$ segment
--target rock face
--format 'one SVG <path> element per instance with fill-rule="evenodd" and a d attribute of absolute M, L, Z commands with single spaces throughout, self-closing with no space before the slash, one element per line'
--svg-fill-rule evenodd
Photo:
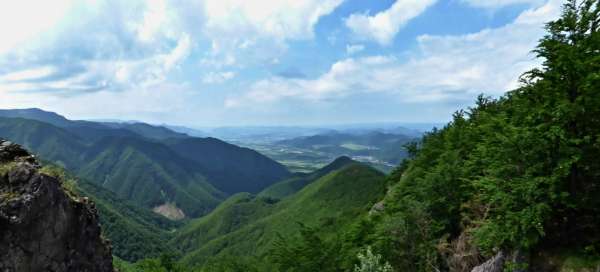
<path fill-rule="evenodd" d="M 498 254 L 493 257 L 482 264 L 474 268 L 471 272 L 502 272 L 504 267 L 504 265 L 506 258 L 503 252 L 499 252 Z"/>
<path fill-rule="evenodd" d="M 113 272 L 112 259 L 110 246 L 102 237 L 97 213 L 93 203 L 89 203 L 86 198 L 80 198 L 73 196 L 62 187 L 59 180 L 39 172 L 39 165 L 33 156 L 17 145 L 0 140 L 0 272 L 51 271 L 59 272 L 66 271 L 88 271 Z"/>
<path fill-rule="evenodd" d="M 524 272 L 527 270 L 523 267 L 527 267 L 527 256 L 519 250 L 516 250 L 511 253 L 507 255 L 502 251 L 498 253 L 493 257 L 482 264 L 474 268 L 471 272 L 501 272 L 505 270 L 505 266 L 509 263 L 514 266 L 511 271 L 516 272 Z"/>

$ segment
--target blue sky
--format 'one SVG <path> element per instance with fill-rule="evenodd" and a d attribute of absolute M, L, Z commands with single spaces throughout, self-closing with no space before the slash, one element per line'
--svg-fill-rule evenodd
<path fill-rule="evenodd" d="M 0 10 L 0 108 L 20 108 L 37 107 L 58 112 L 74 119 L 122 119 L 193 126 L 262 125 L 316 125 L 379 122 L 446 122 L 454 111 L 470 106 L 479 93 L 496 96 L 516 87 L 518 75 L 540 64 L 531 51 L 542 36 L 544 23 L 557 17 L 560 12 L 561 0 L 288 0 L 111 1 L 72 0 L 40 1 L 3 1 Z"/>

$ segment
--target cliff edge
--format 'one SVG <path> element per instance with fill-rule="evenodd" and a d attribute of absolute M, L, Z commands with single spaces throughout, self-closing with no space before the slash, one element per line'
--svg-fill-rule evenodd
<path fill-rule="evenodd" d="M 19 146 L 0 139 L 0 271 L 6 272 L 47 271 L 92 271 L 113 272 L 111 249 L 108 242 L 102 238 L 98 215 L 94 205 L 85 198 L 76 197 L 62 186 L 58 179 L 41 173 L 38 161 L 28 152 Z"/>

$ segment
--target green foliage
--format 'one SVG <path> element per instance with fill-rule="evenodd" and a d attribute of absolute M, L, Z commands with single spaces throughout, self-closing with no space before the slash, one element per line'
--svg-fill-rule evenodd
<path fill-rule="evenodd" d="M 378 227 L 370 235 L 377 242 L 373 244 L 399 270 L 424 271 L 447 269 L 441 253 L 447 243 L 456 239 L 462 232 L 473 232 L 473 242 L 485 256 L 500 250 L 532 250 L 544 246 L 588 246 L 599 242 L 600 209 L 599 188 L 594 181 L 600 178 L 599 142 L 600 131 L 600 93 L 600 35 L 598 31 L 600 7 L 597 0 L 571 1 L 565 5 L 562 18 L 547 25 L 549 34 L 541 40 L 535 52 L 544 60 L 543 67 L 524 74 L 521 87 L 496 100 L 480 96 L 476 102 L 476 107 L 457 112 L 448 126 L 425 135 L 420 144 L 410 146 L 409 150 L 412 155 L 393 175 L 392 187 L 385 200 L 386 207 L 385 214 L 374 220 Z"/>
<path fill-rule="evenodd" d="M 274 184 L 264 189 L 259 195 L 259 196 L 277 199 L 282 199 L 299 191 L 307 185 L 330 173 L 343 167 L 357 162 L 343 155 L 327 165 L 308 174 L 297 174 L 289 178 Z"/>
<path fill-rule="evenodd" d="M 381 198 L 385 191 L 385 179 L 381 173 L 365 165 L 353 163 L 331 172 L 312 182 L 298 192 L 276 203 L 270 202 L 266 199 L 249 195 L 238 195 L 222 204 L 210 215 L 193 221 L 172 239 L 172 244 L 184 252 L 183 262 L 187 264 L 201 264 L 207 262 L 209 256 L 225 256 L 229 255 L 255 257 L 264 263 L 264 259 L 279 236 L 295 240 L 302 228 L 295 222 L 300 222 L 318 231 L 318 236 L 324 243 L 335 240 L 342 229 L 348 228 L 370 208 L 374 202 Z M 348 269 L 352 268 L 355 253 L 343 255 L 350 256 L 350 261 L 344 258 Z"/>
<path fill-rule="evenodd" d="M 99 184 L 115 193 L 121 198 L 131 200 L 142 206 L 151 208 L 167 203 L 175 203 L 188 217 L 196 217 L 206 214 L 214 208 L 225 198 L 226 194 L 244 191 L 257 192 L 289 175 L 288 171 L 280 164 L 252 150 L 235 146 L 213 138 L 204 139 L 188 137 L 161 127 L 156 127 L 144 124 L 123 124 L 80 121 L 71 121 L 53 113 L 32 109 L 0 112 L 0 116 L 8 116 L 12 118 L 0 117 L 0 136 L 24 146 L 41 157 L 65 168 L 78 176 Z"/>
<path fill-rule="evenodd" d="M 391 272 L 394 270 L 389 263 L 382 261 L 382 255 L 377 255 L 372 252 L 371 247 L 367 247 L 365 251 L 358 254 L 357 257 L 359 261 L 359 264 L 355 266 L 354 272 Z"/>
<path fill-rule="evenodd" d="M 68 192 L 72 194 L 77 191 L 77 182 L 75 178 L 67 173 L 64 168 L 61 167 L 54 164 L 48 163 L 43 166 L 39 171 L 41 173 L 53 177 L 57 179 L 61 182 L 62 187 Z"/>
<path fill-rule="evenodd" d="M 162 253 L 159 257 L 155 258 L 141 260 L 134 264 L 130 264 L 117 259 L 113 262 L 116 268 L 121 272 L 191 272 L 195 270 L 185 267 L 180 264 L 176 261 L 176 255 L 169 253 Z"/>
<path fill-rule="evenodd" d="M 201 272 L 264 272 L 269 270 L 261 268 L 263 265 L 258 262 L 255 258 L 247 257 L 225 255 L 227 256 L 224 256 L 213 258 L 207 261 L 202 267 L 198 269 Z"/>
<path fill-rule="evenodd" d="M 202 169 L 202 173 L 220 191 L 230 194 L 241 192 L 257 193 L 274 183 L 279 181 L 291 175 L 284 166 L 261 154 L 253 150 L 236 146 L 214 138 L 182 138 L 180 139 L 171 139 L 165 142 L 170 149 L 174 151 L 180 156 L 194 162 L 197 168 Z"/>
<path fill-rule="evenodd" d="M 6 175 L 8 173 L 17 166 L 15 162 L 9 162 L 7 163 L 0 163 L 0 176 Z"/>
<path fill-rule="evenodd" d="M 113 193 L 94 184 L 80 180 L 77 184 L 77 188 L 81 195 L 89 196 L 95 203 L 98 210 L 103 232 L 112 243 L 113 249 L 113 254 L 127 261 L 134 262 L 141 259 L 159 257 L 162 253 L 173 251 L 172 247 L 168 246 L 167 242 L 171 235 L 171 231 L 181 225 L 181 223 L 171 221 L 146 209 L 137 206 L 133 203 L 119 198 Z"/>
<path fill-rule="evenodd" d="M 300 237 L 294 240 L 279 234 L 269 255 L 269 260 L 273 262 L 277 267 L 278 271 L 302 272 L 319 271 L 327 272 L 328 271 L 342 271 L 342 257 L 340 253 L 341 247 L 340 243 L 333 241 L 326 241 L 318 234 L 319 230 L 315 228 L 310 228 L 300 223 L 299 235 Z"/>

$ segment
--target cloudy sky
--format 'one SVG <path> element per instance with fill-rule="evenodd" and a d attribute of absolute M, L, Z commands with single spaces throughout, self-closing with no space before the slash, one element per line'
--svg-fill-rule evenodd
<path fill-rule="evenodd" d="M 558 17 L 562 1 L 546 0 L 273 0 L 124 1 L 58 0 L 48 1 L 3 1 L 0 5 L 0 108 L 23 108 L 38 107 L 60 113 L 74 119 L 128 119 L 193 126 L 252 125 L 300 125 L 378 122 L 446 122 L 453 111 L 471 105 L 478 93 L 497 96 L 517 86 L 518 75 L 540 63 L 531 52 L 544 33 L 543 23 Z"/>

